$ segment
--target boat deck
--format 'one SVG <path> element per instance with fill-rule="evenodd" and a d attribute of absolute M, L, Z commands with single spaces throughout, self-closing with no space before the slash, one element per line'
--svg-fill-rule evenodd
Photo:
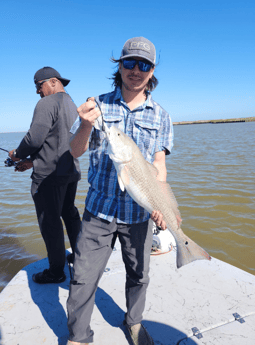
<path fill-rule="evenodd" d="M 255 333 L 255 276 L 214 258 L 210 261 L 196 261 L 177 270 L 175 261 L 177 256 L 174 250 L 167 254 L 151 257 L 150 281 L 143 323 L 153 338 L 156 345 L 238 345 L 254 345 Z M 66 345 L 68 336 L 66 308 L 70 277 L 67 264 L 65 268 L 68 279 L 59 285 L 38 285 L 32 281 L 32 274 L 47 268 L 48 264 L 47 258 L 27 266 L 16 275 L 0 294 L 0 345 Z M 94 345 L 123 345 L 131 343 L 122 324 L 126 310 L 124 293 L 125 279 L 125 271 L 121 256 L 119 241 L 107 265 L 107 269 L 100 282 L 96 297 L 91 325 L 95 333 Z M 244 321 L 238 319 L 235 313 L 239 314 Z M 197 336 L 193 335 L 195 326 L 197 330 Z"/>

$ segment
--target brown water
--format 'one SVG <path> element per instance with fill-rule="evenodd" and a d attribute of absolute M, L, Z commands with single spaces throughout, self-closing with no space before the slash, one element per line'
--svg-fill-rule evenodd
<path fill-rule="evenodd" d="M 247 123 L 180 125 L 174 127 L 175 135 L 173 153 L 167 158 L 168 180 L 178 201 L 183 221 L 182 228 L 184 232 L 213 256 L 255 275 L 255 141 L 255 122 Z M 39 231 L 33 203 L 30 193 L 31 171 L 22 173 L 14 172 L 14 168 L 5 168 L 3 162 L 8 155 L 0 150 L 0 292 L 18 271 L 28 264 L 46 256 L 45 247 Z M 82 216 L 84 206 L 84 202 L 88 188 L 87 179 L 88 155 L 86 154 L 80 158 L 83 175 L 78 187 L 76 203 Z M 2 133 L 0 137 L 0 147 L 9 150 L 16 148 L 25 133 Z M 66 248 L 70 247 L 66 236 Z"/>

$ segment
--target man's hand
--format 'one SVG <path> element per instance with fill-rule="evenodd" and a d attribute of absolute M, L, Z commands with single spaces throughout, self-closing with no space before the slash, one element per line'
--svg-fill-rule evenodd
<path fill-rule="evenodd" d="M 8 154 L 10 158 L 14 161 L 18 161 L 21 159 L 19 158 L 14 157 L 14 151 L 16 151 L 16 149 L 12 149 L 14 150 L 11 150 Z"/>
<path fill-rule="evenodd" d="M 159 228 L 160 226 L 162 230 L 166 230 L 167 228 L 166 222 L 163 220 L 163 216 L 161 212 L 160 211 L 156 211 L 154 210 L 151 214 L 151 218 Z M 176 217 L 178 228 L 181 224 L 182 220 L 178 215 Z"/>
<path fill-rule="evenodd" d="M 15 171 L 23 172 L 27 170 L 32 168 L 33 167 L 33 163 L 30 159 L 26 159 L 18 163 L 16 167 L 15 166 Z"/>
<path fill-rule="evenodd" d="M 86 102 L 81 105 L 77 110 L 82 122 L 82 124 L 86 126 L 89 125 L 92 127 L 94 125 L 95 121 L 101 114 L 101 113 L 98 107 L 96 109 L 96 102 L 94 101 L 94 97 L 89 97 Z"/>
<path fill-rule="evenodd" d="M 89 145 L 89 141 L 90 135 L 92 128 L 95 124 L 96 119 L 101 115 L 100 109 L 97 107 L 96 109 L 96 103 L 93 97 L 87 99 L 87 101 L 79 107 L 78 106 L 77 111 L 81 120 L 79 127 L 75 133 L 70 140 L 70 149 L 71 155 L 75 158 L 80 157 L 88 149 Z"/>
<path fill-rule="evenodd" d="M 166 223 L 163 219 L 163 216 L 161 212 L 159 211 L 154 210 L 151 214 L 151 218 L 155 223 L 155 224 L 163 230 L 166 230 L 167 226 L 166 227 Z"/>

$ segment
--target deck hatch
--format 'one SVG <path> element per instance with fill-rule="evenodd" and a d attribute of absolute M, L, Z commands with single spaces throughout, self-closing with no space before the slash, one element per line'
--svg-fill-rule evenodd
<path fill-rule="evenodd" d="M 235 318 L 235 320 L 241 323 L 244 323 L 245 321 L 238 313 L 234 313 L 233 315 Z"/>
<path fill-rule="evenodd" d="M 192 330 L 194 336 L 195 336 L 199 339 L 200 339 L 204 336 L 202 334 L 197 327 L 194 327 L 190 330 Z"/>

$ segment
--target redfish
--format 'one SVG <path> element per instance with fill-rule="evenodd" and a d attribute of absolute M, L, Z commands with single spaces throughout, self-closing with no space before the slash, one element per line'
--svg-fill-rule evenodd
<path fill-rule="evenodd" d="M 132 139 L 115 127 L 111 125 L 110 129 L 105 126 L 106 138 L 108 142 L 108 153 L 113 162 L 117 172 L 119 186 L 123 192 L 125 189 L 132 199 L 151 214 L 154 209 L 161 212 L 168 228 L 176 240 L 177 252 L 177 269 L 193 261 L 203 259 L 210 260 L 211 258 L 208 253 L 183 233 L 182 229 L 179 226 L 177 219 L 180 215 L 177 202 L 169 184 L 165 182 L 161 182 L 157 180 L 157 170 L 155 166 L 146 161 L 138 147 Z"/>

